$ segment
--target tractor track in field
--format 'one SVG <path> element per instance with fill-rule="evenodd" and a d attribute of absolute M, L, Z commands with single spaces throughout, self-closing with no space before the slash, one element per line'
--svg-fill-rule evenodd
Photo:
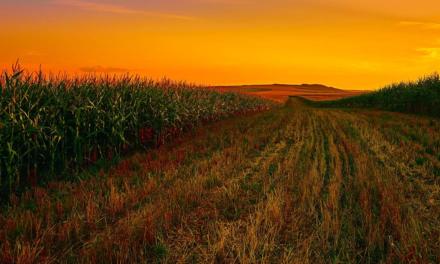
<path fill-rule="evenodd" d="M 2 217 L 16 220 L 22 226 L 36 226 L 15 239 L 26 246 L 27 252 L 44 252 L 52 262 L 73 262 L 86 263 L 103 261 L 117 263 L 149 261 L 171 263 L 265 263 L 414 262 L 437 262 L 440 257 L 440 183 L 438 179 L 440 172 L 440 154 L 437 160 L 435 144 L 440 141 L 440 121 L 375 111 L 353 111 L 307 107 L 300 100 L 292 99 L 284 106 L 265 113 L 228 120 L 202 128 L 175 145 L 164 146 L 145 154 L 136 154 L 108 172 L 83 182 L 55 185 L 52 190 L 40 190 L 32 195 L 42 206 L 31 212 L 25 209 L 25 199 Z M 405 139 L 406 130 L 417 126 L 417 133 Z M 23 247 L 14 251 L 17 256 L 24 252 Z M 42 215 L 50 215 L 40 221 Z"/>

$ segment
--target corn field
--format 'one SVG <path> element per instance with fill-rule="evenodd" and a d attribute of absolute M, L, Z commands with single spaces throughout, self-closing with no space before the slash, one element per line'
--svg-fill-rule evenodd
<path fill-rule="evenodd" d="M 333 101 L 313 102 L 306 102 L 315 106 L 330 107 L 346 107 L 369 108 L 373 108 L 390 111 L 414 114 L 429 116 L 439 118 L 440 116 L 440 77 L 438 73 L 435 73 L 421 78 L 419 80 L 410 82 L 403 82 L 392 84 L 373 92 Z"/>
<path fill-rule="evenodd" d="M 202 122 L 213 121 L 233 115 L 265 110 L 271 107 L 272 103 L 264 100 L 235 93 L 222 93 L 200 87 L 167 80 L 158 81 L 127 75 L 120 77 L 99 76 L 73 77 L 26 73 L 16 65 L 12 71 L 4 71 L 0 78 L 0 188 L 3 196 L 16 191 L 23 187 L 54 179 L 69 177 L 69 171 L 80 169 L 101 159 L 111 160 L 129 150 L 161 144 L 169 138 L 177 135 L 185 129 L 196 126 Z"/>
<path fill-rule="evenodd" d="M 11 195 L 8 204 L 0 210 L 0 263 L 10 264 L 43 263 L 336 263 L 440 263 L 440 119 L 373 110 L 318 108 L 311 107 L 292 97 L 285 105 L 261 113 L 230 118 L 198 127 L 167 146 L 126 155 L 107 170 L 87 170 L 90 177 L 77 181 L 56 181 L 24 191 L 20 196 Z"/>

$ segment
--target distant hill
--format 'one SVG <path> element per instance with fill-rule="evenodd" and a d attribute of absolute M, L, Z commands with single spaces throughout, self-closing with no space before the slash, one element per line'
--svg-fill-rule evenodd
<path fill-rule="evenodd" d="M 282 102 L 286 101 L 289 96 L 298 96 L 317 101 L 328 100 L 334 100 L 348 97 L 362 94 L 367 91 L 345 90 L 339 89 L 319 84 L 302 84 L 298 85 L 284 84 L 263 84 L 261 85 L 248 85 L 226 86 L 215 86 L 214 89 L 224 91 L 235 91 L 247 94 L 254 95 L 277 101 Z"/>

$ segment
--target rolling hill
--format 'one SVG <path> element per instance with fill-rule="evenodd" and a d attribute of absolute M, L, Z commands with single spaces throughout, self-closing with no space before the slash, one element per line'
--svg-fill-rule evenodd
<path fill-rule="evenodd" d="M 269 84 L 267 85 L 252 85 L 230 86 L 215 86 L 214 89 L 222 91 L 237 91 L 246 94 L 258 96 L 280 102 L 285 102 L 289 96 L 298 96 L 317 101 L 326 100 L 334 100 L 358 95 L 366 93 L 368 91 L 352 90 L 344 90 L 319 84 L 302 84 L 298 85 L 280 84 Z"/>

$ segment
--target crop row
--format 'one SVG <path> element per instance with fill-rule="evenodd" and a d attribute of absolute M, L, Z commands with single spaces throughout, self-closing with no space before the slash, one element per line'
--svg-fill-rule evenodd
<path fill-rule="evenodd" d="M 413 82 L 403 82 L 390 85 L 373 92 L 353 97 L 346 98 L 334 101 L 318 102 L 309 102 L 309 103 L 320 106 L 329 107 L 348 107 L 371 108 L 375 108 L 390 111 L 417 114 L 435 117 L 440 117 L 440 77 L 437 73 L 421 78 L 417 81 Z"/>
<path fill-rule="evenodd" d="M 37 74 L 25 73 L 16 66 L 11 73 L 3 72 L 0 78 L 0 182 L 1 194 L 7 194 L 13 192 L 24 186 L 44 181 L 71 176 L 70 169 L 79 169 L 100 159 L 113 159 L 128 150 L 160 144 L 169 138 L 178 134 L 187 128 L 197 126 L 202 122 L 218 120 L 234 115 L 264 110 L 271 107 L 272 103 L 264 100 L 235 93 L 221 93 L 209 89 L 167 80 L 157 81 L 135 76 L 110 77 L 94 76 L 81 77 L 47 76 L 41 73 Z"/>

